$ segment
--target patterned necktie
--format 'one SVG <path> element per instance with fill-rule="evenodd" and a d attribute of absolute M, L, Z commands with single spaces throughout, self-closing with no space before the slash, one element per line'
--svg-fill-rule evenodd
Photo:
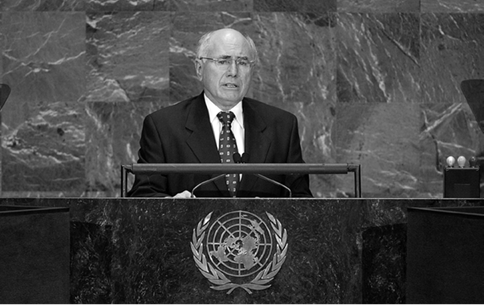
<path fill-rule="evenodd" d="M 235 116 L 233 112 L 221 112 L 216 115 L 222 123 L 222 130 L 220 134 L 219 145 L 219 152 L 221 159 L 221 163 L 233 163 L 233 154 L 238 152 L 235 138 L 231 130 L 231 124 Z M 227 186 L 231 196 L 235 197 L 236 190 L 238 179 L 238 174 L 226 174 L 226 180 Z"/>

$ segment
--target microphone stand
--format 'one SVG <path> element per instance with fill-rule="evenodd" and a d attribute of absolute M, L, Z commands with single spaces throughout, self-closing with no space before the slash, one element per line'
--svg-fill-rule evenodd
<path fill-rule="evenodd" d="M 267 177 L 261 174 L 255 173 L 254 174 L 254 175 L 267 181 L 277 185 L 287 190 L 289 194 L 289 198 L 292 198 L 292 192 L 290 188 L 285 185 Z M 243 153 L 242 157 L 238 152 L 233 154 L 233 159 L 235 163 L 241 163 L 239 164 L 246 163 L 247 163 L 248 155 L 247 153 Z"/>
<path fill-rule="evenodd" d="M 254 175 L 262 179 L 279 186 L 287 190 L 289 195 L 289 198 L 292 198 L 292 192 L 290 188 L 283 184 L 267 177 L 261 174 L 255 173 L 254 174 Z M 191 198 L 195 198 L 194 194 L 195 190 L 196 190 L 203 185 L 204 185 L 225 176 L 226 174 L 224 173 L 210 179 L 203 181 L 195 186 L 192 190 L 190 196 Z M 249 154 L 245 153 L 241 156 L 238 152 L 233 154 L 233 159 L 234 163 L 240 164 L 247 163 L 248 155 Z"/>
<path fill-rule="evenodd" d="M 203 181 L 195 186 L 192 190 L 191 193 L 191 198 L 195 198 L 194 195 L 195 190 L 201 186 L 225 176 L 227 174 L 221 174 L 217 176 L 207 180 Z"/>
<path fill-rule="evenodd" d="M 277 185 L 282 187 L 287 190 L 289 194 L 289 198 L 293 197 L 292 196 L 292 192 L 290 188 L 285 185 L 267 177 L 261 174 L 256 174 L 258 173 L 254 174 L 254 175 L 261 178 L 265 180 L 273 183 Z"/>

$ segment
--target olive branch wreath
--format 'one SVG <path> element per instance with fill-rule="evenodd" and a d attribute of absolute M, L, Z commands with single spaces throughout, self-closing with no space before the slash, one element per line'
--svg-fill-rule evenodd
<path fill-rule="evenodd" d="M 285 261 L 288 247 L 287 240 L 287 231 L 283 229 L 281 223 L 274 216 L 267 212 L 266 213 L 270 220 L 272 229 L 274 230 L 278 248 L 271 261 L 264 270 L 260 271 L 255 278 L 248 283 L 240 284 L 233 283 L 225 275 L 210 264 L 203 253 L 203 240 L 205 236 L 205 230 L 207 229 L 212 213 L 211 211 L 207 216 L 200 221 L 195 229 L 193 229 L 192 241 L 190 244 L 194 259 L 200 272 L 214 285 L 210 287 L 215 290 L 228 290 L 227 294 L 229 294 L 235 289 L 239 287 L 252 294 L 251 290 L 261 290 L 269 288 L 271 285 L 267 285 L 276 275 Z"/>

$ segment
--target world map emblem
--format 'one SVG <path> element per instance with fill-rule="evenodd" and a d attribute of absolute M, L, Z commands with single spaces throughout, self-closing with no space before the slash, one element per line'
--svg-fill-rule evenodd
<path fill-rule="evenodd" d="M 212 221 L 211 220 L 213 211 L 201 219 L 194 230 L 190 244 L 194 260 L 200 272 L 213 284 L 212 289 L 219 290 L 228 290 L 227 295 L 237 288 L 241 288 L 251 294 L 253 290 L 262 290 L 271 287 L 270 283 L 278 273 L 286 258 L 288 248 L 287 237 L 287 232 L 276 218 L 266 211 L 266 215 L 269 224 L 257 215 L 246 211 L 239 210 L 227 213 Z"/>

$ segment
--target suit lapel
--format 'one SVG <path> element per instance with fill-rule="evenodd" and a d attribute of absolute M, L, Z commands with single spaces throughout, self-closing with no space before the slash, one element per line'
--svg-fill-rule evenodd
<path fill-rule="evenodd" d="M 266 136 L 264 132 L 267 127 L 263 119 L 254 108 L 254 105 L 245 99 L 244 98 L 243 102 L 245 137 L 245 150 L 249 155 L 247 163 L 265 163 L 266 158 L 271 144 L 271 139 Z M 246 175 L 245 179 L 243 178 L 241 182 L 241 188 L 249 191 L 254 187 L 254 183 L 259 179 L 254 179 L 254 175 Z"/>
<path fill-rule="evenodd" d="M 196 98 L 189 107 L 188 112 L 187 121 L 185 126 L 191 133 L 186 140 L 187 144 L 196 156 L 200 163 L 221 163 L 220 158 L 214 137 L 212 127 L 209 119 L 209 115 L 204 100 L 203 93 Z M 214 181 L 219 190 L 228 192 L 225 179 L 221 178 Z"/>

